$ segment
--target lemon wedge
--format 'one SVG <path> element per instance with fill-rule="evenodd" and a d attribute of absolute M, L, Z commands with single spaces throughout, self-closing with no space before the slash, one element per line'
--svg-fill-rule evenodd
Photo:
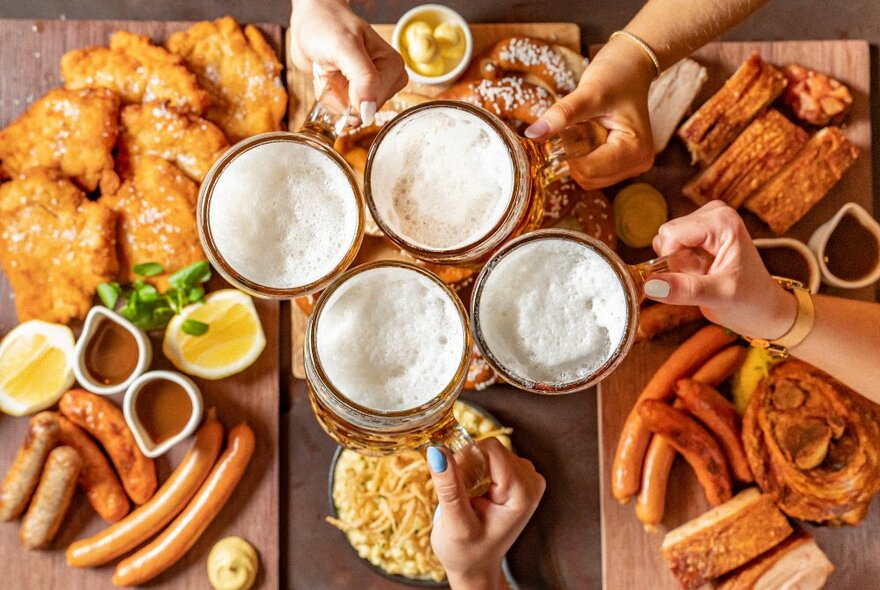
<path fill-rule="evenodd" d="M 68 326 L 36 320 L 31 320 L 17 326 L 0 342 L 0 410 L 14 416 L 28 415 L 52 406 L 74 383 L 72 360 L 75 343 L 73 333 Z"/>
<path fill-rule="evenodd" d="M 202 378 L 216 380 L 241 372 L 255 362 L 265 347 L 266 339 L 254 304 L 251 297 L 233 288 L 214 292 L 207 296 L 203 302 L 187 306 L 168 323 L 163 342 L 163 354 L 181 371 Z M 184 332 L 184 324 L 188 319 L 208 325 L 207 332 L 197 336 Z"/>

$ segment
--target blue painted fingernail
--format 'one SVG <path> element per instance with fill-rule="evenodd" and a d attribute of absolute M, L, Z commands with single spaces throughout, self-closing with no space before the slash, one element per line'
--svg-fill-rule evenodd
<path fill-rule="evenodd" d="M 447 468 L 447 461 L 445 456 L 439 448 L 435 447 L 429 447 L 426 454 L 428 462 L 432 471 L 436 473 L 443 473 Z"/>
<path fill-rule="evenodd" d="M 440 517 L 441 510 L 441 506 L 438 505 L 435 510 L 433 517 L 433 522 L 435 526 L 438 522 Z"/>

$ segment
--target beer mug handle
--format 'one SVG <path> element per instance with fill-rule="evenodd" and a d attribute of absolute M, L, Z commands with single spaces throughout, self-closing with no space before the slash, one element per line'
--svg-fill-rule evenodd
<path fill-rule="evenodd" d="M 307 118 L 300 130 L 318 137 L 332 146 L 337 138 L 343 131 L 352 119 L 352 110 L 348 100 L 348 82 L 339 71 L 330 73 L 326 78 L 323 89 L 313 105 Z"/>
<path fill-rule="evenodd" d="M 544 161 L 542 171 L 546 182 L 550 183 L 561 177 L 566 177 L 570 175 L 568 160 L 585 156 L 606 142 L 608 133 L 606 129 L 594 121 L 586 121 L 569 126 L 557 134 L 552 136 L 540 144 L 539 148 L 542 152 Z"/>
<path fill-rule="evenodd" d="M 644 288 L 645 283 L 651 275 L 660 274 L 668 272 L 681 272 L 693 274 L 706 274 L 714 259 L 707 251 L 697 248 L 683 248 L 666 256 L 660 257 L 635 265 L 629 265 L 628 268 L 634 280 L 639 304 L 645 299 Z"/>
<path fill-rule="evenodd" d="M 444 447 L 451 451 L 454 459 L 462 475 L 467 492 L 470 497 L 476 497 L 484 495 L 489 489 L 491 482 L 485 457 L 482 452 L 471 437 L 461 425 L 456 420 L 450 420 L 448 425 L 432 435 L 430 444 Z"/>

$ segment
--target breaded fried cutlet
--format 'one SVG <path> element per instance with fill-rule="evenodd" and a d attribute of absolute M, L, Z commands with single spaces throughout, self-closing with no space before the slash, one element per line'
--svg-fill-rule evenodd
<path fill-rule="evenodd" d="M 134 34 L 126 31 L 118 31 L 111 36 L 109 48 L 97 46 L 69 51 L 61 58 L 61 71 L 66 87 L 70 89 L 91 88 L 107 88 L 117 93 L 126 104 L 156 101 L 166 103 L 183 112 L 203 113 L 208 106 L 209 96 L 200 86 L 195 75 L 187 69 L 180 57 L 169 52 L 164 47 L 153 45 L 148 37 Z"/>
<path fill-rule="evenodd" d="M 267 43 L 258 29 L 248 24 L 243 30 L 233 18 L 229 16 L 215 20 L 199 22 L 185 31 L 172 34 L 166 45 L 171 52 L 181 56 L 190 70 L 195 72 L 202 87 L 207 90 L 211 98 L 211 104 L 206 112 L 206 118 L 219 126 L 232 143 L 256 134 L 282 129 L 282 122 L 287 106 L 287 93 L 281 78 L 282 66 L 275 52 Z"/>
<path fill-rule="evenodd" d="M 136 165 L 135 161 L 141 156 L 155 156 L 173 162 L 194 181 L 201 182 L 213 163 L 230 147 L 223 132 L 214 124 L 193 114 L 185 114 L 161 103 L 154 102 L 141 105 L 130 105 L 123 108 L 120 118 L 120 137 L 117 164 L 121 176 L 127 176 Z"/>
<path fill-rule="evenodd" d="M 147 262 L 158 262 L 166 273 L 143 279 L 166 290 L 168 275 L 188 265 L 206 259 L 200 244 L 196 222 L 196 205 L 199 186 L 182 173 L 174 164 L 158 157 L 144 156 L 137 159 L 131 177 L 126 178 L 116 194 L 102 196 L 99 202 L 118 213 L 117 234 L 117 250 L 119 262 L 119 277 L 121 282 L 129 283 L 138 278 L 131 272 L 134 265 Z"/>
<path fill-rule="evenodd" d="M 19 320 L 41 319 L 46 321 L 66 323 L 74 319 L 83 319 L 91 306 L 96 289 L 100 283 L 115 279 L 118 271 L 116 252 L 116 214 L 103 204 L 90 201 L 83 192 L 56 170 L 41 168 L 33 168 L 0 186 L 0 263 L 15 293 L 15 302 Z"/>
<path fill-rule="evenodd" d="M 87 89 L 73 90 L 58 88 L 51 91 L 33 103 L 29 109 L 0 133 L 0 159 L 7 174 L 14 176 L 34 167 L 56 168 L 87 192 L 92 192 L 100 185 L 103 191 L 114 191 L 118 186 L 118 179 L 114 171 L 112 151 L 116 141 L 118 128 L 119 99 L 112 91 L 105 89 Z"/>

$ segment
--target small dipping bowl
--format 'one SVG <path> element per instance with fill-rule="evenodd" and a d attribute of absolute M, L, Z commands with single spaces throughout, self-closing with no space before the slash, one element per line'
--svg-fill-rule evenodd
<path fill-rule="evenodd" d="M 182 374 L 172 371 L 151 371 L 140 376 L 132 383 L 126 392 L 123 402 L 123 411 L 126 422 L 131 430 L 140 449 L 147 457 L 154 458 L 161 455 L 193 433 L 200 422 L 203 414 L 203 400 L 199 389 L 195 383 Z M 158 422 L 172 423 L 169 429 L 173 432 L 156 442 L 150 432 L 151 424 L 155 430 Z M 174 408 L 178 404 L 183 404 L 185 399 L 190 404 L 190 415 L 184 422 L 179 415 L 183 408 Z M 177 393 L 178 389 L 182 389 L 182 394 Z"/>
<path fill-rule="evenodd" d="M 464 52 L 456 66 L 447 73 L 437 76 L 428 76 L 414 72 L 406 62 L 405 67 L 411 81 L 419 84 L 430 85 L 436 85 L 448 83 L 459 77 L 469 65 L 473 54 L 473 40 L 472 33 L 466 20 L 456 11 L 446 6 L 439 4 L 423 4 L 415 7 L 406 12 L 398 21 L 392 33 L 392 45 L 402 56 L 406 53 L 404 57 L 405 62 L 409 54 L 403 47 L 405 41 L 403 38 L 405 30 L 409 24 L 416 20 L 421 20 L 426 22 L 433 28 L 444 22 L 448 22 L 459 27 L 465 39 Z"/>
<path fill-rule="evenodd" d="M 97 304 L 88 312 L 81 335 L 76 344 L 74 351 L 73 371 L 77 382 L 85 389 L 98 395 L 112 395 L 126 390 L 138 376 L 142 375 L 149 367 L 152 360 L 152 345 L 146 334 L 122 316 L 106 307 Z M 90 368 L 92 356 L 106 359 L 111 371 L 122 370 L 124 376 L 110 375 L 99 376 Z M 130 335 L 133 340 L 137 356 L 125 352 L 122 348 L 131 343 L 125 340 Z M 126 365 L 131 368 L 126 370 Z"/>
<path fill-rule="evenodd" d="M 880 223 L 868 212 L 858 204 L 850 202 L 846 204 L 828 221 L 817 228 L 809 239 L 809 247 L 815 253 L 821 273 L 823 282 L 833 287 L 852 289 L 866 287 L 880 280 Z M 850 216 L 864 228 L 866 237 L 872 235 L 875 241 L 873 253 L 865 252 L 855 252 L 861 246 L 853 242 L 847 255 L 851 256 L 862 255 L 874 255 L 873 266 L 863 276 L 853 279 L 849 279 L 837 276 L 829 269 L 828 262 L 832 248 L 829 244 L 838 227 L 846 216 Z M 863 247 L 868 248 L 870 244 L 864 244 Z"/>
<path fill-rule="evenodd" d="M 821 282 L 821 277 L 818 262 L 813 252 L 801 241 L 790 238 L 769 238 L 753 240 L 764 263 L 772 275 L 794 279 L 800 281 L 809 289 L 810 293 L 817 293 Z M 801 272 L 797 272 L 791 267 L 799 263 L 799 259 L 803 261 Z M 769 256 L 772 251 L 777 251 L 775 256 Z"/>

